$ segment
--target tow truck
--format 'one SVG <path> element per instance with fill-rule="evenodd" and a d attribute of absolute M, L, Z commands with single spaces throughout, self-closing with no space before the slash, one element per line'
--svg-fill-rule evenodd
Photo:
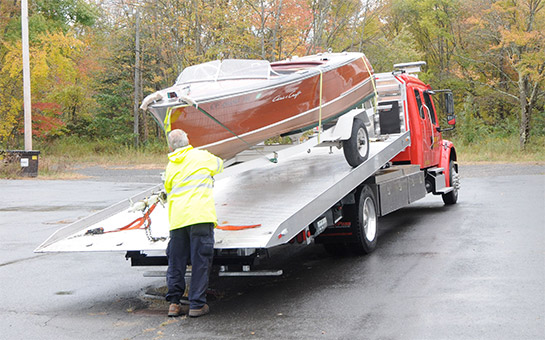
<path fill-rule="evenodd" d="M 376 103 L 367 103 L 343 115 L 333 124 L 305 142 L 230 167 L 216 177 L 214 192 L 219 226 L 215 231 L 215 249 L 214 264 L 219 265 L 219 276 L 282 275 L 282 270 L 254 270 L 266 259 L 279 250 L 295 245 L 322 244 L 328 252 L 338 253 L 348 249 L 362 254 L 372 252 L 377 244 L 379 218 L 418 200 L 430 193 L 441 196 L 445 204 L 450 205 L 457 202 L 460 185 L 456 152 L 453 143 L 442 138 L 442 132 L 453 129 L 455 125 L 453 97 L 451 90 L 434 90 L 418 78 L 417 74 L 424 62 L 396 64 L 393 72 L 375 74 Z M 59 230 L 39 246 L 34 252 L 86 252 L 109 251 L 124 252 L 132 266 L 164 266 L 168 264 L 164 252 L 168 242 L 168 216 L 161 183 L 148 190 Z M 439 125 L 434 98 L 440 93 L 449 126 L 445 129 Z M 358 155 L 345 155 L 349 143 L 360 153 L 360 162 L 351 163 Z M 258 146 L 260 155 L 267 152 L 266 146 Z M 277 163 L 268 162 L 273 157 Z"/>

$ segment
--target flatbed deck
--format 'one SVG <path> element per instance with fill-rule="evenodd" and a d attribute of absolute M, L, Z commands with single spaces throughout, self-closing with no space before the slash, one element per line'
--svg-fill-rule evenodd
<path fill-rule="evenodd" d="M 310 153 L 303 149 L 293 155 L 282 158 L 279 163 L 259 162 L 257 166 L 230 176 L 229 171 L 216 180 L 214 192 L 219 225 L 241 226 L 258 225 L 258 227 L 240 230 L 215 230 L 215 249 L 248 249 L 269 248 L 286 243 L 354 189 L 410 144 L 410 133 L 390 134 L 385 140 L 371 142 L 369 159 L 356 168 L 352 168 L 346 163 L 342 151 L 336 148 L 320 147 L 312 148 Z M 129 212 L 130 205 L 128 199 L 58 231 L 34 251 L 41 252 L 149 251 L 166 249 L 167 243 L 166 239 L 152 241 L 144 229 L 107 232 L 125 226 L 143 215 L 139 212 Z M 168 234 L 168 223 L 167 208 L 158 204 L 151 215 L 151 236 L 155 238 L 166 238 Z M 162 189 L 162 185 L 158 185 L 132 198 L 134 202 Z M 86 231 L 94 228 L 104 228 L 105 233 L 96 235 L 85 235 Z"/>

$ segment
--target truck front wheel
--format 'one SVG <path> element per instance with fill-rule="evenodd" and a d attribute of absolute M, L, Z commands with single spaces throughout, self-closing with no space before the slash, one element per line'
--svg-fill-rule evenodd
<path fill-rule="evenodd" d="M 375 249 L 377 241 L 377 231 L 378 219 L 376 205 L 376 200 L 373 192 L 369 186 L 365 185 L 362 189 L 358 198 L 357 205 L 358 209 L 357 213 L 352 222 L 353 234 L 355 239 L 352 247 L 357 253 L 364 254 L 372 252 Z"/>
<path fill-rule="evenodd" d="M 449 166 L 449 182 L 451 187 L 453 187 L 453 190 L 447 193 L 442 195 L 443 202 L 447 205 L 451 205 L 456 203 L 458 198 L 458 190 L 460 185 L 458 171 L 454 161 L 450 159 Z"/>
<path fill-rule="evenodd" d="M 359 118 L 355 118 L 353 122 L 351 137 L 347 140 L 343 140 L 343 152 L 348 163 L 353 167 L 357 167 L 362 163 L 366 161 L 369 155 L 369 139 L 367 130 L 363 121 Z"/>

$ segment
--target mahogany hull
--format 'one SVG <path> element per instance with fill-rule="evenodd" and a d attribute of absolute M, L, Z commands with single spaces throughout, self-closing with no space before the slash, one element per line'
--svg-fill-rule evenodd
<path fill-rule="evenodd" d="M 211 116 L 206 115 L 193 106 L 174 107 L 170 114 L 170 129 L 181 129 L 187 132 L 191 145 L 207 150 L 220 157 L 227 159 L 248 148 L 269 138 L 293 131 L 316 126 L 320 120 L 325 121 L 336 117 L 371 98 L 374 92 L 371 77 L 372 68 L 363 55 L 354 53 L 351 59 L 346 58 L 342 64 L 324 67 L 320 73 L 320 67 L 314 67 L 298 75 L 285 77 L 285 81 L 271 84 L 250 81 L 246 90 L 229 93 L 206 99 L 206 87 L 191 89 L 190 96 L 195 99 L 199 107 Z M 229 82 L 239 85 L 242 80 L 234 80 L 221 83 L 222 89 L 229 88 Z M 153 110 L 153 105 L 150 109 L 160 121 L 165 118 L 158 109 Z M 283 63 L 273 64 L 283 68 Z M 210 116 L 219 121 L 221 125 L 214 121 Z M 323 97 L 320 102 L 320 91 Z"/>

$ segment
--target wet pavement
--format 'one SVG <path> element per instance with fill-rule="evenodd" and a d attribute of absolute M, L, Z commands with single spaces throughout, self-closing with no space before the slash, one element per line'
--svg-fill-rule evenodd
<path fill-rule="evenodd" d="M 270 264 L 285 271 L 284 276 L 273 278 L 226 278 L 212 277 L 211 314 L 200 319 L 166 318 L 167 304 L 150 294 L 163 289 L 165 279 L 142 276 L 149 268 L 132 268 L 121 253 L 34 254 L 33 250 L 57 229 L 80 218 L 135 194 L 157 183 L 158 169 L 147 170 L 109 169 L 103 172 L 90 170 L 85 180 L 61 181 L 27 180 L 0 180 L 0 339 L 158 339 L 171 338 L 218 339 L 544 339 L 545 332 L 545 165 L 461 165 L 462 181 L 459 204 L 445 207 L 440 198 L 431 196 L 381 219 L 377 251 L 367 256 L 334 257 L 328 254 L 318 245 L 289 249 Z"/>
<path fill-rule="evenodd" d="M 92 166 L 78 166 L 73 168 L 69 171 L 85 178 L 85 180 L 107 182 L 150 183 L 161 183 L 161 173 L 163 173 L 165 169 L 164 167 L 155 166 L 151 166 L 144 168 L 136 168 L 117 166 L 118 167 L 112 166 L 107 167 L 105 166 L 94 165 Z"/>

